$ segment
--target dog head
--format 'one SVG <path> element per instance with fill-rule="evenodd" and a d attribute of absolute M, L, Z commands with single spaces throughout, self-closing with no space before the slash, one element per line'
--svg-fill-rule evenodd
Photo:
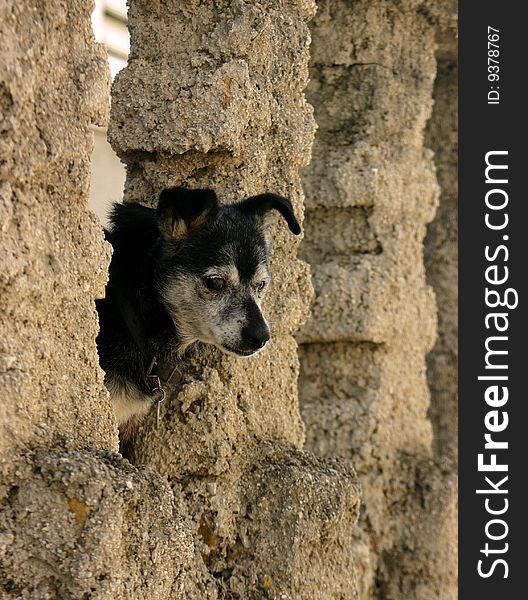
<path fill-rule="evenodd" d="M 163 304 L 173 320 L 184 347 L 198 341 L 214 345 L 226 353 L 248 356 L 261 350 L 270 338 L 269 327 L 262 313 L 261 302 L 270 281 L 268 247 L 264 234 L 264 216 L 271 210 L 277 210 L 285 219 L 294 235 L 301 232 L 289 200 L 273 194 L 261 194 L 232 205 L 220 205 L 213 190 L 173 188 L 161 192 L 157 212 L 158 226 L 161 233 L 160 258 L 155 274 L 155 286 Z"/>

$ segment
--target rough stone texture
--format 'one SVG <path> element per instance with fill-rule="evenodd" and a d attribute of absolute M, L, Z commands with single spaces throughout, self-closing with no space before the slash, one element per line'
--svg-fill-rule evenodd
<path fill-rule="evenodd" d="M 7 492 L 7 505 L 0 515 L 0 551 L 3 592 L 14 598 L 89 598 L 93 600 L 159 598 L 182 598 L 186 571 L 192 567 L 193 545 L 190 531 L 181 518 L 173 513 L 173 495 L 169 485 L 150 469 L 137 470 L 118 455 L 101 451 L 86 452 L 55 448 L 49 452 L 29 454 L 18 465 Z"/>
<path fill-rule="evenodd" d="M 96 217 L 87 210 L 92 140 L 89 123 L 104 125 L 108 116 L 109 77 L 104 49 L 93 42 L 89 3 L 79 0 L 25 0 L 0 3 L 0 454 L 0 597 L 23 599 L 149 599 L 180 598 L 193 553 L 191 532 L 174 510 L 173 494 L 168 484 L 150 470 L 134 468 L 117 454 L 118 440 L 116 422 L 104 388 L 95 345 L 97 326 L 94 298 L 104 293 L 109 253 Z"/>
<path fill-rule="evenodd" d="M 244 361 L 212 351 L 187 361 L 184 384 L 162 408 L 162 426 L 157 430 L 151 417 L 140 430 L 129 455 L 134 464 L 147 463 L 169 479 L 177 497 L 179 511 L 188 517 L 196 542 L 196 572 L 186 591 L 187 598 L 291 598 L 300 600 L 355 597 L 354 571 L 349 542 L 358 511 L 359 493 L 353 469 L 336 460 L 323 461 L 299 450 L 305 438 L 297 400 L 298 351 L 292 335 L 306 318 L 312 293 L 307 266 L 296 258 L 298 243 L 275 216 L 271 224 L 273 284 L 263 308 L 271 323 L 272 339 L 266 352 Z M 219 2 L 130 0 L 131 53 L 128 66 L 115 78 L 109 140 L 127 168 L 125 201 L 153 205 L 163 186 L 186 184 L 195 187 L 214 187 L 223 202 L 232 202 L 265 190 L 290 197 L 298 216 L 302 218 L 303 200 L 298 170 L 309 162 L 314 126 L 312 111 L 302 95 L 307 81 L 309 31 L 306 22 L 315 12 L 312 0 L 249 2 L 237 0 Z"/>
<path fill-rule="evenodd" d="M 433 218 L 438 196 L 432 152 L 424 148 L 424 129 L 431 112 L 435 62 L 435 26 L 441 13 L 447 23 L 451 18 L 442 3 L 373 1 L 324 0 L 318 3 L 318 13 L 312 25 L 312 56 L 307 97 L 314 107 L 318 127 L 311 165 L 302 173 L 306 197 L 305 238 L 300 253 L 312 266 L 315 295 L 312 316 L 299 333 L 301 370 L 299 389 L 302 413 L 306 426 L 306 447 L 322 457 L 337 456 L 353 461 L 362 485 L 362 511 L 352 546 L 361 598 L 429 600 L 456 597 L 454 508 L 455 490 L 450 471 L 444 471 L 433 461 L 431 424 L 427 416 L 429 403 L 425 359 L 435 340 L 435 307 L 432 291 L 426 284 L 423 249 L 427 223 Z"/>
<path fill-rule="evenodd" d="M 458 357 L 458 333 L 457 320 L 458 310 L 457 279 L 458 275 L 457 170 L 458 127 L 457 118 L 458 78 L 456 42 L 452 32 L 444 32 L 439 42 L 437 75 L 434 92 L 435 105 L 426 133 L 426 144 L 434 150 L 438 180 L 441 186 L 440 205 L 435 218 L 429 227 L 425 245 L 427 277 L 436 294 L 438 310 L 438 336 L 436 344 L 428 357 L 428 379 L 431 392 L 431 418 L 435 431 L 435 449 L 438 455 L 456 464 L 458 451 L 457 395 L 458 383 L 457 361 Z"/>
<path fill-rule="evenodd" d="M 117 439 L 98 364 L 94 338 L 98 328 L 93 298 L 103 294 L 109 253 L 103 244 L 101 230 L 96 218 L 86 210 L 92 137 L 88 129 L 90 122 L 103 122 L 108 111 L 105 97 L 108 87 L 104 50 L 85 39 L 91 35 L 87 10 L 80 1 L 70 6 L 58 1 L 43 4 L 35 0 L 22 3 L 3 2 L 0 9 L 1 44 L 0 83 L 2 118 L 0 125 L 1 230 L 0 313 L 2 317 L 2 339 L 0 351 L 0 455 L 8 456 L 40 440 L 45 444 L 60 436 L 75 438 L 77 442 L 99 447 L 117 446 Z M 99 428 L 91 426 L 94 420 L 99 422 Z"/>
<path fill-rule="evenodd" d="M 0 597 L 66 599 L 355 599 L 449 599 L 455 597 L 452 472 L 434 462 L 424 359 L 434 340 L 434 302 L 425 280 L 422 251 L 426 225 L 433 217 L 437 193 L 431 153 L 424 150 L 423 130 L 430 113 L 434 67 L 434 24 L 450 24 L 453 2 L 324 0 L 313 27 L 314 47 L 310 93 L 320 128 L 312 163 L 304 178 L 308 194 L 303 255 L 313 266 L 316 292 L 313 317 L 301 330 L 301 392 L 307 447 L 319 457 L 302 450 L 305 432 L 297 400 L 296 380 L 299 368 L 294 333 L 307 317 L 312 292 L 307 266 L 296 258 L 297 244 L 277 218 L 272 221 L 274 283 L 265 306 L 274 336 L 268 352 L 243 362 L 214 352 L 188 360 L 183 388 L 163 405 L 161 428 L 147 420 L 129 454 L 138 468 L 119 456 L 116 425 L 97 362 L 94 298 L 103 294 L 109 253 L 95 218 L 87 210 L 92 124 L 107 124 L 108 75 L 103 50 L 92 41 L 89 4 L 80 0 L 19 0 L 0 4 Z M 298 170 L 309 161 L 315 121 L 302 93 L 307 81 L 308 21 L 315 9 L 311 0 L 250 2 L 130 0 L 131 64 L 117 79 L 110 138 L 128 168 L 126 199 L 152 205 L 163 185 L 214 186 L 226 203 L 266 189 L 290 196 L 300 217 L 304 206 Z M 446 311 L 440 314 L 441 337 L 428 365 L 434 400 L 431 412 L 440 456 L 454 456 L 454 421 L 447 414 L 453 398 L 448 382 L 453 363 L 452 291 L 444 284 L 454 260 L 451 232 L 453 191 L 447 183 L 453 166 L 447 153 L 436 157 L 443 192 L 440 216 L 429 232 L 429 276 Z M 452 143 L 453 125 L 444 126 L 453 75 L 444 59 L 436 86 L 437 110 L 429 127 L 428 142 L 436 149 Z M 358 528 L 359 485 L 350 463 L 354 463 L 364 488 Z"/>

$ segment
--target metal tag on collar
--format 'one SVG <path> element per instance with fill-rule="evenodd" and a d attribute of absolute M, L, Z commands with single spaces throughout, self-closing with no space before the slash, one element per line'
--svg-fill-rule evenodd
<path fill-rule="evenodd" d="M 161 403 L 165 400 L 166 394 L 165 390 L 161 384 L 160 380 L 158 376 L 150 376 L 156 381 L 155 386 L 152 390 L 152 394 L 158 394 L 154 401 L 156 402 L 156 425 L 159 426 L 160 416 L 160 407 Z"/>
<path fill-rule="evenodd" d="M 157 358 L 158 357 L 154 356 L 151 362 L 147 371 L 147 378 L 151 381 L 153 386 L 151 390 L 152 394 L 158 393 L 158 396 L 155 401 L 156 403 L 156 424 L 159 428 L 160 414 L 160 405 L 165 399 L 166 393 L 161 383 L 160 377 L 156 374 L 152 374 L 152 370 L 157 364 Z"/>
<path fill-rule="evenodd" d="M 159 426 L 160 414 L 160 404 L 166 399 L 166 392 L 164 386 L 165 384 L 169 384 L 175 374 L 178 370 L 176 365 L 172 370 L 163 385 L 160 376 L 156 373 L 152 373 L 153 369 L 158 365 L 156 355 L 152 359 L 147 372 L 147 377 L 151 382 L 153 386 L 151 392 L 154 393 L 159 392 L 159 397 L 155 400 L 156 404 L 157 426 Z"/>
<path fill-rule="evenodd" d="M 156 426 L 159 427 L 160 419 L 160 407 L 161 403 L 165 400 L 165 391 L 162 387 L 158 390 L 161 392 L 161 396 L 156 400 Z"/>

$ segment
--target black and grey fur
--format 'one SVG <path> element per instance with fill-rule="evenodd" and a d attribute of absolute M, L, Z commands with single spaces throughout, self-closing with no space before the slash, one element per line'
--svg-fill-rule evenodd
<path fill-rule="evenodd" d="M 156 356 L 159 363 L 170 366 L 178 362 L 187 348 L 197 343 L 212 344 L 227 353 L 239 356 L 249 356 L 261 350 L 270 338 L 269 327 L 261 311 L 261 301 L 270 280 L 267 243 L 264 234 L 264 216 L 271 209 L 278 210 L 286 220 L 291 231 L 299 235 L 300 229 L 289 200 L 273 194 L 262 194 L 232 205 L 220 205 L 214 191 L 172 188 L 161 191 L 157 211 L 138 205 L 115 204 L 111 216 L 111 229 L 105 233 L 114 250 L 110 268 L 106 298 L 97 302 L 101 330 L 97 340 L 101 367 L 105 372 L 105 381 L 120 427 L 147 414 L 153 404 L 152 382 L 146 377 L 150 358 Z M 131 326 L 122 305 L 127 307 L 139 324 L 140 344 Z"/>

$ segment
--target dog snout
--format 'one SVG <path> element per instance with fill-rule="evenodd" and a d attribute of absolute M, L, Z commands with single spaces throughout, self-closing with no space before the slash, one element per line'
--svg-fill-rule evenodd
<path fill-rule="evenodd" d="M 252 349 L 258 350 L 264 346 L 270 338 L 270 331 L 266 322 L 262 320 L 263 321 L 249 323 L 243 328 L 241 333 L 244 343 Z"/>

